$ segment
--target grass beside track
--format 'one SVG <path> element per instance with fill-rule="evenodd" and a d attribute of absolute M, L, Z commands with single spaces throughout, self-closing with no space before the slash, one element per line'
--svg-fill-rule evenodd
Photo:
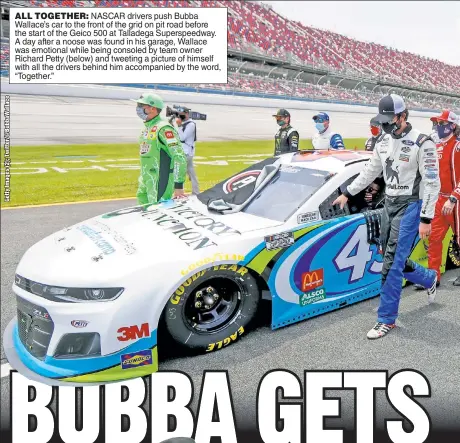
<path fill-rule="evenodd" d="M 1 162 L 2 207 L 7 207 L 109 199 L 129 197 L 135 197 L 139 172 L 139 149 L 137 143 L 124 144 L 53 145 L 49 146 L 13 146 L 10 151 L 10 202 L 5 202 L 4 192 L 5 188 L 5 172 L 3 150 Z M 201 189 L 205 190 L 227 177 L 272 154 L 274 147 L 273 139 L 265 141 L 245 141 L 199 142 L 196 148 L 195 166 Z M 347 149 L 363 149 L 365 139 L 345 139 Z M 301 149 L 312 149 L 311 140 L 301 140 Z M 187 177 L 185 190 L 190 193 L 190 183 Z"/>

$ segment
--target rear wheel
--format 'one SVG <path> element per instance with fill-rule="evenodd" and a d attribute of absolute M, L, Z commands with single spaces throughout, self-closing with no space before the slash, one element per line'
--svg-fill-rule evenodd
<path fill-rule="evenodd" d="M 259 303 L 260 295 L 256 280 L 249 272 L 247 268 L 236 265 L 219 265 L 199 272 L 191 277 L 178 288 L 168 302 L 166 307 L 164 320 L 166 328 L 170 336 L 177 344 L 196 352 L 211 352 L 224 348 L 236 341 L 245 333 L 248 326 L 255 317 Z"/>

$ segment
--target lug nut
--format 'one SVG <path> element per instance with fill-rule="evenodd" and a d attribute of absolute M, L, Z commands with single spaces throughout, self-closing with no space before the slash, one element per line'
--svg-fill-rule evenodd
<path fill-rule="evenodd" d="M 213 288 L 211 287 L 209 287 L 206 289 L 207 293 L 212 293 L 213 292 Z"/>
<path fill-rule="evenodd" d="M 202 295 L 202 291 L 198 291 L 196 294 L 196 297 L 201 297 Z"/>
<path fill-rule="evenodd" d="M 218 294 L 214 294 L 213 296 L 216 301 L 219 297 L 219 295 Z"/>
<path fill-rule="evenodd" d="M 198 301 L 195 303 L 195 307 L 198 308 L 200 308 L 202 305 L 202 303 Z"/>

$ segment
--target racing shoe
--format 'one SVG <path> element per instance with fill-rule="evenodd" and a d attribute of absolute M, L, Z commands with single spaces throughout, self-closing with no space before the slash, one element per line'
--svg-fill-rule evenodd
<path fill-rule="evenodd" d="M 414 287 L 414 289 L 418 291 L 420 290 L 424 290 L 426 289 L 423 285 L 417 284 L 415 284 Z M 441 286 L 440 285 L 440 281 L 437 281 L 436 286 L 437 287 Z"/>
<path fill-rule="evenodd" d="M 390 330 L 394 329 L 397 326 L 394 324 L 389 325 L 381 322 L 377 322 L 375 326 L 368 332 L 367 337 L 369 339 L 377 339 L 382 337 L 387 334 Z"/>
<path fill-rule="evenodd" d="M 440 282 L 436 279 L 433 283 L 431 287 L 427 290 L 428 298 L 428 304 L 430 304 L 434 302 L 436 297 L 437 289 L 438 285 L 439 287 Z"/>

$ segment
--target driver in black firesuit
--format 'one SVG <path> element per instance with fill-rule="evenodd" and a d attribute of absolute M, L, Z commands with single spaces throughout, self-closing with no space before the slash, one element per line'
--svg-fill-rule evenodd
<path fill-rule="evenodd" d="M 299 149 L 299 134 L 290 124 L 290 114 L 287 110 L 283 109 L 279 109 L 273 117 L 275 117 L 277 124 L 281 127 L 278 131 L 275 136 L 275 146 L 274 157 L 279 155 L 290 152 L 297 152 Z"/>

